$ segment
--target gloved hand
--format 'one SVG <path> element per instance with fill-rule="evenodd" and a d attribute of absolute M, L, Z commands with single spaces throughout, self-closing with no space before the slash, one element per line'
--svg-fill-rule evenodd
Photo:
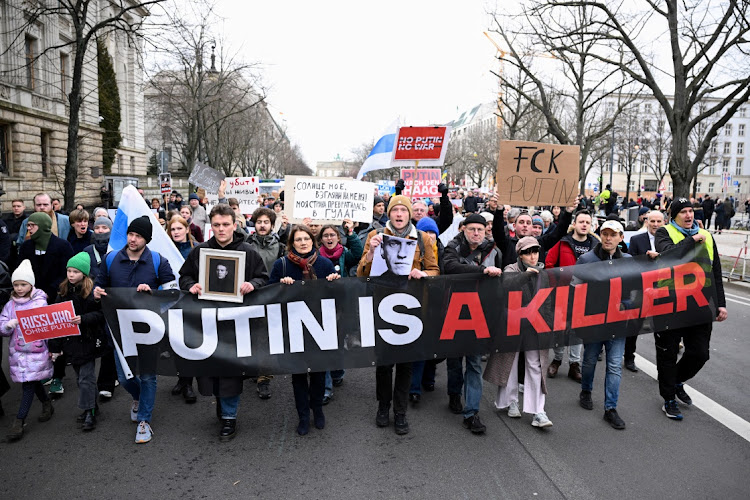
<path fill-rule="evenodd" d="M 450 191 L 445 183 L 440 183 L 437 188 L 438 192 L 442 194 L 446 194 Z"/>
<path fill-rule="evenodd" d="M 19 323 L 17 319 L 16 320 L 15 318 L 10 320 L 6 323 L 5 328 L 7 331 L 11 331 L 17 327 Z"/>
<path fill-rule="evenodd" d="M 396 190 L 400 190 L 402 191 L 405 187 L 405 183 L 403 179 L 399 179 L 396 184 L 395 186 Z"/>

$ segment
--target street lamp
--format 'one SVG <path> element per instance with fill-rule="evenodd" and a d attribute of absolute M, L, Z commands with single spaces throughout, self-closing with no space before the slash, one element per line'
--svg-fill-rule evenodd
<path fill-rule="evenodd" d="M 637 197 L 640 198 L 641 196 L 641 170 L 642 172 L 641 158 L 639 154 L 640 152 L 640 147 L 637 143 L 634 147 L 634 148 L 636 152 L 636 156 L 637 162 L 636 167 L 638 170 L 638 184 Z"/>

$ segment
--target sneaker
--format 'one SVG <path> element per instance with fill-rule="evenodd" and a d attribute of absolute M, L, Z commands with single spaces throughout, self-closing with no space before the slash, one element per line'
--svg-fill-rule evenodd
<path fill-rule="evenodd" d="M 626 369 L 634 373 L 638 373 L 640 371 L 639 370 L 635 364 L 634 360 L 630 360 L 625 362 L 624 365 Z"/>
<path fill-rule="evenodd" d="M 518 390 L 519 394 L 523 394 L 524 392 L 524 384 L 520 383 L 519 385 L 518 383 Z"/>
<path fill-rule="evenodd" d="M 405 413 L 395 414 L 394 422 L 395 430 L 396 434 L 401 435 L 407 434 L 409 431 L 409 426 L 406 417 Z"/>
<path fill-rule="evenodd" d="M 225 442 L 229 441 L 236 436 L 236 419 L 222 419 L 222 426 L 220 430 L 220 441 Z"/>
<path fill-rule="evenodd" d="M 522 415 L 517 401 L 511 401 L 511 402 L 508 408 L 508 417 L 513 418 L 520 418 Z"/>
<path fill-rule="evenodd" d="M 581 390 L 579 397 L 579 405 L 583 408 L 589 410 L 593 410 L 593 402 L 591 396 L 591 392 Z"/>
<path fill-rule="evenodd" d="M 463 406 L 461 402 L 461 394 L 449 394 L 449 409 L 455 414 L 459 414 L 463 413 Z"/>
<path fill-rule="evenodd" d="M 50 385 L 53 379 L 51 378 L 46 378 L 41 381 L 42 385 L 46 386 Z"/>
<path fill-rule="evenodd" d="M 145 421 L 141 421 L 138 426 L 138 429 L 136 434 L 135 443 L 140 444 L 147 443 L 152 439 L 153 433 L 149 423 Z"/>
<path fill-rule="evenodd" d="M 343 383 L 344 381 L 343 376 L 342 378 L 338 378 L 332 379 L 332 383 L 333 387 L 340 387 Z"/>
<path fill-rule="evenodd" d="M 475 414 L 470 417 L 464 418 L 463 422 L 463 426 L 470 431 L 475 434 L 480 434 L 485 433 L 486 427 L 480 420 L 478 414 Z"/>
<path fill-rule="evenodd" d="M 130 415 L 131 422 L 135 423 L 139 422 L 138 421 L 139 401 L 133 401 L 131 406 Z"/>
<path fill-rule="evenodd" d="M 263 381 L 265 382 L 258 383 L 257 387 L 258 397 L 264 400 L 271 398 L 270 381 Z"/>
<path fill-rule="evenodd" d="M 687 405 L 692 405 L 692 400 L 688 394 L 685 391 L 682 383 L 680 383 L 675 386 L 676 393 L 675 394 L 677 398 L 682 402 Z"/>
<path fill-rule="evenodd" d="M 675 420 L 682 420 L 683 416 L 680 411 L 676 400 L 670 400 L 665 402 L 662 408 L 668 418 Z"/>
<path fill-rule="evenodd" d="M 409 396 L 409 402 L 416 405 L 417 404 L 421 401 L 421 394 L 415 393 L 410 393 Z"/>
<path fill-rule="evenodd" d="M 103 391 L 99 391 L 99 395 L 100 399 L 104 400 L 108 400 L 112 398 L 112 393 L 111 391 L 101 390 Z"/>
<path fill-rule="evenodd" d="M 546 415 L 546 412 L 540 412 L 535 414 L 532 421 L 531 425 L 535 427 L 542 428 L 552 426 L 553 424 Z"/>
<path fill-rule="evenodd" d="M 389 417 L 390 405 L 380 403 L 376 416 L 376 425 L 379 427 L 387 427 L 390 422 Z"/>
<path fill-rule="evenodd" d="M 614 428 L 620 430 L 625 429 L 626 425 L 625 423 L 617 413 L 616 409 L 613 408 L 605 411 L 603 418 Z"/>
<path fill-rule="evenodd" d="M 86 432 L 94 430 L 96 427 L 96 419 L 95 410 L 88 410 L 86 413 L 85 419 L 82 425 L 82 431 Z"/>
<path fill-rule="evenodd" d="M 56 378 L 51 380 L 49 393 L 52 395 L 62 395 L 64 392 L 64 388 L 62 382 L 62 380 Z"/>
<path fill-rule="evenodd" d="M 332 399 L 333 395 L 331 394 L 326 394 L 328 395 L 324 395 L 322 402 L 323 405 L 328 405 Z"/>

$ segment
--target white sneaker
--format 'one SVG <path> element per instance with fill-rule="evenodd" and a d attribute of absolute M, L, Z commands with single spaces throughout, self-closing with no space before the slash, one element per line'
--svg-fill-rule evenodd
<path fill-rule="evenodd" d="M 135 443 L 141 444 L 149 442 L 152 438 L 153 434 L 152 430 L 148 422 L 144 421 L 141 421 L 138 426 L 138 429 L 136 434 Z"/>
<path fill-rule="evenodd" d="M 112 398 L 112 392 L 104 390 L 100 391 L 99 390 L 99 395 L 101 398 L 110 399 Z"/>
<path fill-rule="evenodd" d="M 518 390 L 519 394 L 523 394 L 524 392 L 524 384 L 519 384 L 518 386 Z"/>
<path fill-rule="evenodd" d="M 535 414 L 531 426 L 542 428 L 552 426 L 553 424 L 546 415 L 546 412 L 540 412 Z"/>
<path fill-rule="evenodd" d="M 508 408 L 508 416 L 512 418 L 519 418 L 522 416 L 517 401 L 511 401 L 511 402 Z"/>
<path fill-rule="evenodd" d="M 139 401 L 133 401 L 131 407 L 130 414 L 131 422 L 135 423 L 139 422 L 138 421 Z"/>

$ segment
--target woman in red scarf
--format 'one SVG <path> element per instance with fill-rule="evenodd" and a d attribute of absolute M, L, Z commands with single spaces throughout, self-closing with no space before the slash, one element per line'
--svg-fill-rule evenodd
<path fill-rule="evenodd" d="M 291 230 L 287 242 L 287 254 L 274 262 L 268 284 L 281 283 L 291 285 L 297 280 L 312 280 L 324 277 L 330 282 L 341 277 L 336 273 L 333 263 L 325 257 L 318 255 L 315 244 L 315 239 L 311 230 L 306 225 L 294 225 Z M 299 418 L 297 431 L 299 435 L 305 435 L 309 432 L 310 418 L 310 409 L 312 408 L 315 427 L 322 430 L 325 426 L 325 418 L 322 410 L 324 391 L 325 372 L 313 372 L 308 374 L 292 374 L 292 380 L 296 406 Z"/>

